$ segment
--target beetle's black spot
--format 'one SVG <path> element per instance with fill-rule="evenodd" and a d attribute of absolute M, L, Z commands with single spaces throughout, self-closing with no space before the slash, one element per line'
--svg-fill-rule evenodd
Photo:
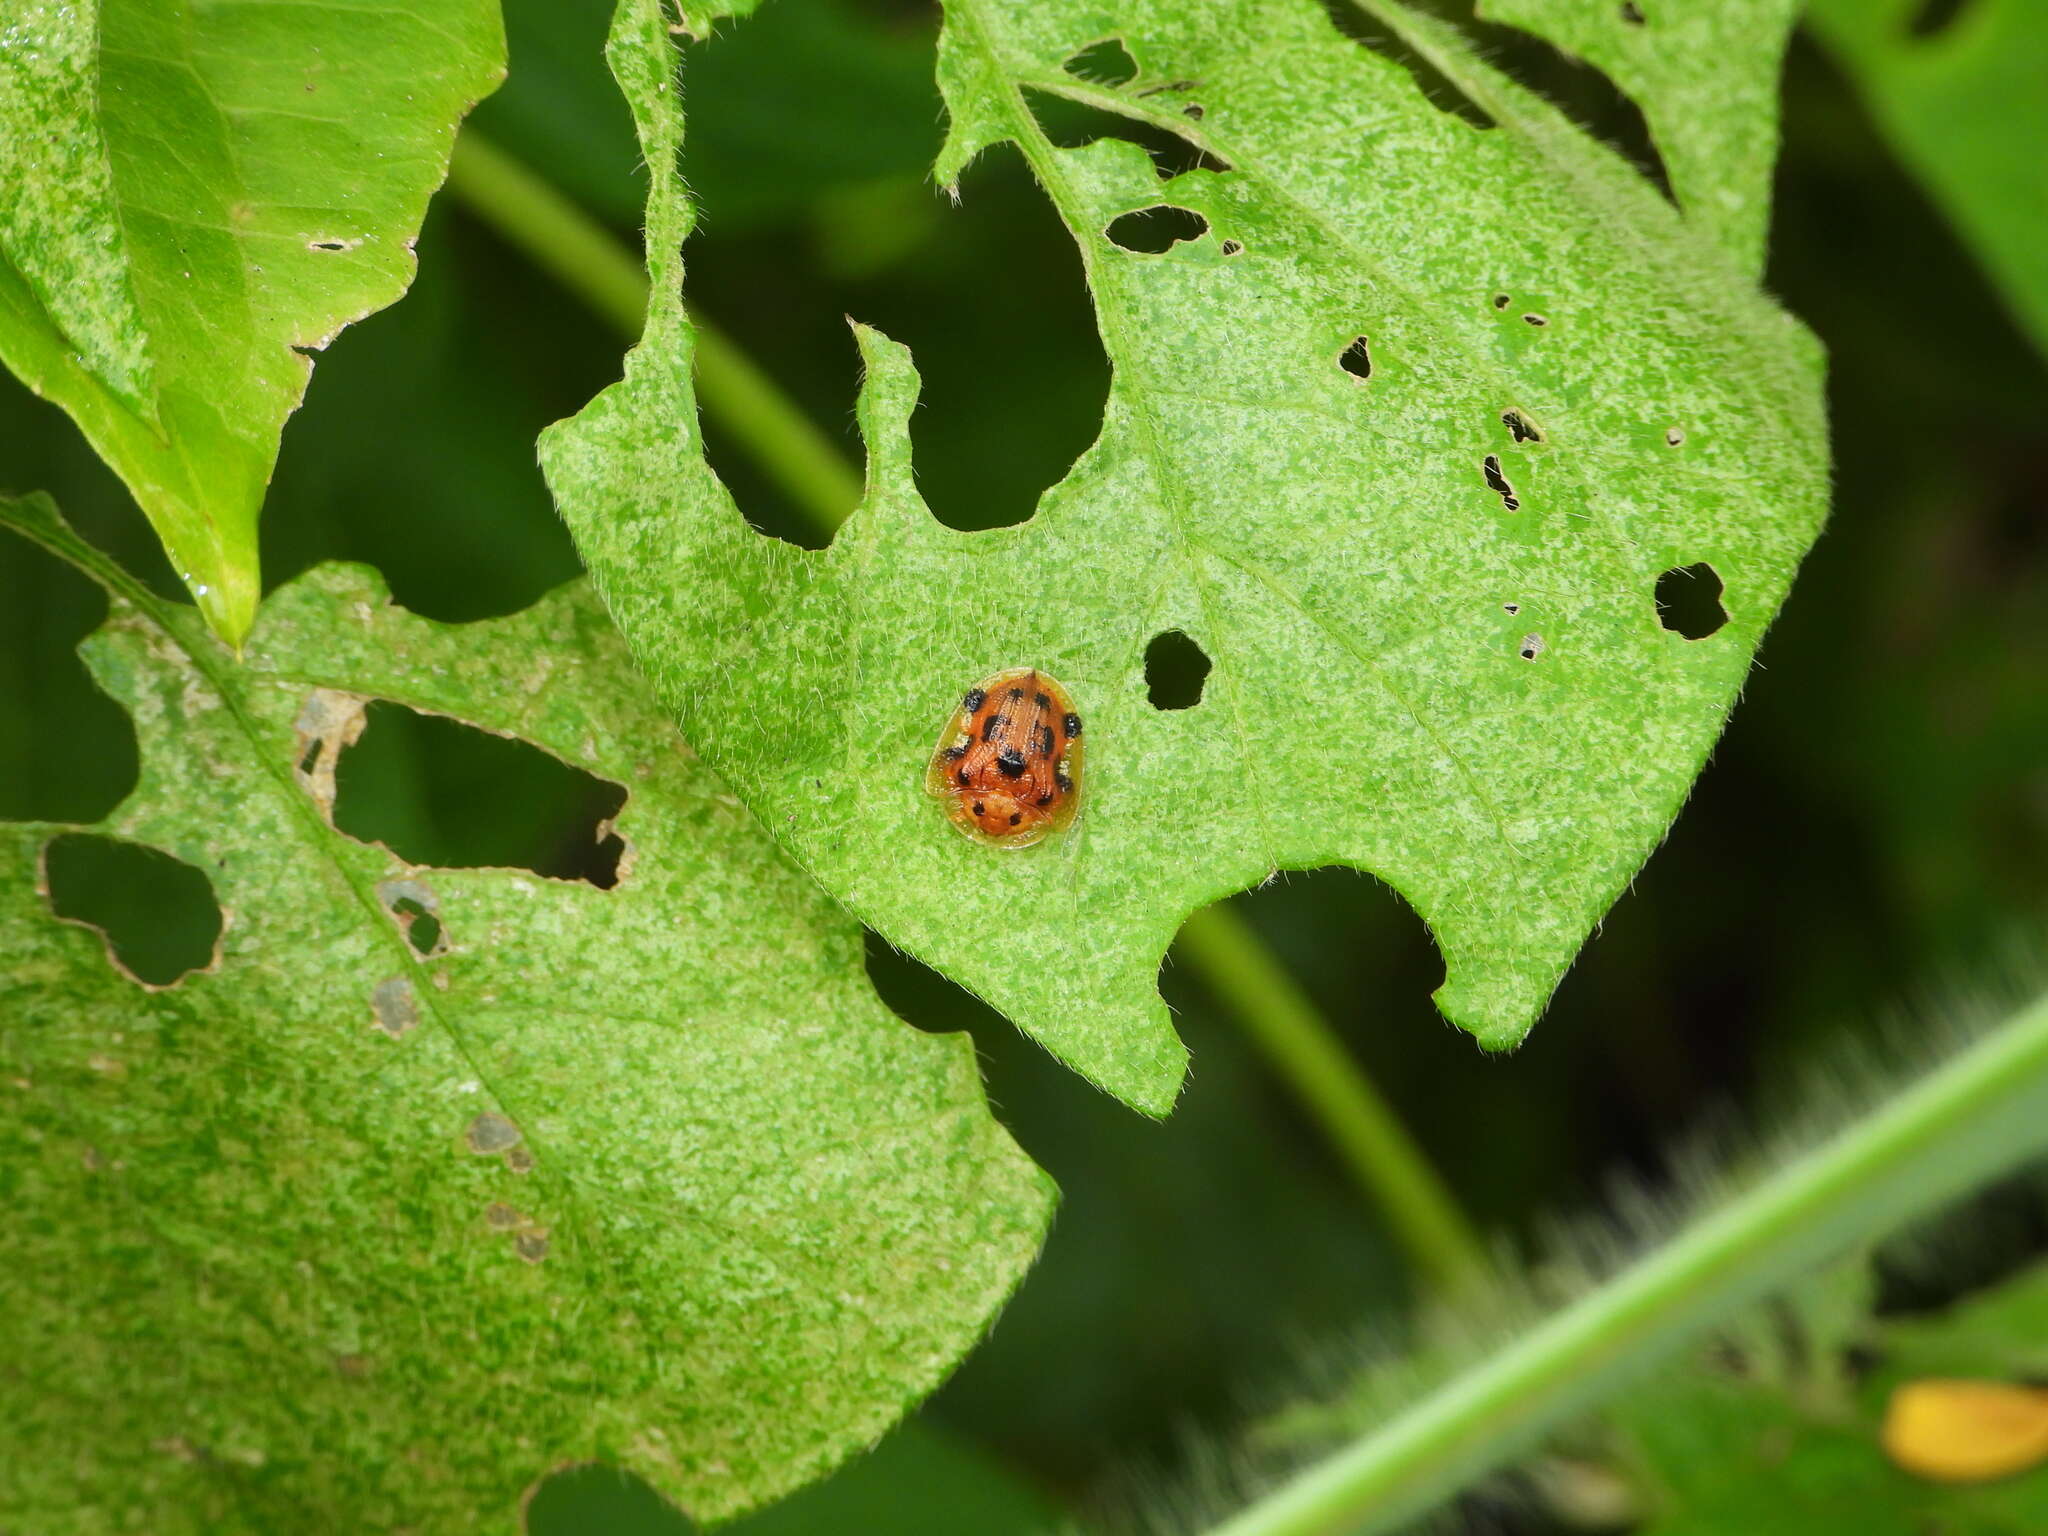
<path fill-rule="evenodd" d="M 1022 819 L 1021 812 L 1013 812 L 1008 819 L 1008 824 L 1012 826 L 1020 825 Z"/>
<path fill-rule="evenodd" d="M 1041 808 L 1050 804 L 1054 797 L 1053 793 L 1049 791 L 1040 795 L 1036 799 L 1035 804 Z"/>
<path fill-rule="evenodd" d="M 963 698 L 963 708 L 970 713 L 978 711 L 986 701 L 986 691 L 977 688 L 969 691 Z"/>
<path fill-rule="evenodd" d="M 1055 750 L 1056 745 L 1054 733 L 1050 726 L 1042 724 L 1036 728 L 1036 748 L 1040 756 L 1050 756 Z"/>
<path fill-rule="evenodd" d="M 1063 723 L 1065 734 L 1069 739 L 1077 737 L 1082 733 L 1082 722 L 1078 714 L 1069 712 L 1065 715 Z"/>
<path fill-rule="evenodd" d="M 1020 701 L 1025 697 L 1023 689 L 1014 687 L 1009 690 L 1008 696 L 1011 701 Z"/>
<path fill-rule="evenodd" d="M 963 767 L 957 771 L 956 779 L 959 784 L 964 786 L 970 782 L 971 775 L 969 770 Z"/>
<path fill-rule="evenodd" d="M 992 742 L 998 733 L 1007 731 L 1009 724 L 1008 718 L 1000 714 L 989 715 L 984 722 L 981 739 L 984 743 Z"/>
<path fill-rule="evenodd" d="M 976 816 L 984 815 L 985 807 L 983 802 L 976 801 L 971 809 Z"/>
<path fill-rule="evenodd" d="M 1007 778 L 1018 778 L 1026 771 L 1026 761 L 1022 753 L 1013 748 L 1004 748 L 997 756 L 996 765 L 1000 773 Z"/>
<path fill-rule="evenodd" d="M 1034 701 L 1038 708 L 1049 711 L 1052 706 L 1050 697 L 1045 692 L 1039 692 L 1034 695 Z"/>
<path fill-rule="evenodd" d="M 947 759 L 956 761 L 965 756 L 968 749 L 963 745 L 955 745 L 945 749 L 943 754 Z"/>
<path fill-rule="evenodd" d="M 1072 779 L 1063 771 L 1056 775 L 1056 783 L 1058 790 L 1062 793 L 1071 793 L 1074 787 Z"/>

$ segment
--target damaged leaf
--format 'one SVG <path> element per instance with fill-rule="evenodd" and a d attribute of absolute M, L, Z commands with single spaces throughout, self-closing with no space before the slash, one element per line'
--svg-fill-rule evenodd
<path fill-rule="evenodd" d="M 1287 868 L 1350 864 L 1392 884 L 1430 925 L 1447 963 L 1441 1010 L 1491 1048 L 1521 1040 L 1583 940 L 1662 836 L 1719 731 L 1825 508 L 1826 460 L 1818 349 L 1727 254 L 1761 237 L 1755 206 L 1683 214 L 1633 168 L 1424 14 L 1376 0 L 1364 9 L 1491 117 L 1486 129 L 1438 106 L 1403 66 L 1340 34 L 1316 0 L 1005 4 L 950 0 L 937 66 L 950 117 L 941 181 L 996 143 L 1015 143 L 1078 242 L 1114 377 L 1100 438 L 1026 525 L 967 535 L 939 525 L 918 497 L 907 430 L 919 383 L 906 350 L 863 328 L 866 499 L 827 551 L 807 552 L 754 535 L 700 453 L 678 250 L 692 215 L 671 167 L 682 130 L 669 38 L 656 0 L 625 0 L 610 50 L 651 166 L 649 324 L 622 381 L 542 439 L 548 477 L 601 594 L 686 733 L 806 868 L 886 937 L 985 996 L 1067 1062 L 1137 1107 L 1163 1114 L 1177 1094 L 1186 1060 L 1154 984 L 1161 956 L 1190 911 Z M 1088 725 L 1088 783 L 1071 833 L 1018 853 L 967 843 L 922 788 L 933 740 L 975 679 L 1025 665 L 1062 681 Z M 1203 163 L 1163 182 L 1144 149 L 1116 138 L 1059 148 L 1031 111 L 1061 95 L 1189 141 Z M 1176 631 L 1213 664 L 1200 704 L 1162 711 L 1146 697 L 1146 647 Z M 1656 594 L 1663 573 L 1705 564 L 1718 578 L 1726 622 L 1698 640 L 1666 628 Z M 1783 48 L 1783 7 L 1761 7 L 1758 31 L 1730 39 L 1723 66 L 1752 84 Z M 1120 86 L 1083 78 L 1067 62 L 1113 33 L 1139 70 Z M 1116 236 L 1130 216 L 1164 208 L 1178 238 L 1155 253 Z M 1676 114 L 1755 110 L 1748 87 L 1698 95 Z"/>
<path fill-rule="evenodd" d="M 0 363 L 63 408 L 128 485 L 214 630 L 233 644 L 247 632 L 260 591 L 256 523 L 284 423 L 305 393 L 313 359 L 341 328 L 398 299 L 414 274 L 413 242 L 464 113 L 503 77 L 504 45 L 498 7 L 489 0 L 433 0 L 401 7 L 353 3 L 215 5 L 196 0 L 29 0 L 9 7 L 0 49 Z"/>
<path fill-rule="evenodd" d="M 1030 1263 L 1049 1213 L 1051 1188 L 988 1113 L 968 1037 L 919 1034 L 883 1009 L 864 976 L 862 933 L 773 844 L 640 691 L 622 645 L 585 588 L 564 588 L 517 617 L 450 627 L 405 614 L 365 568 L 325 566 L 273 594 L 238 668 L 189 610 L 161 603 L 77 540 L 45 499 L 0 503 L 0 520 L 94 574 L 113 595 L 109 620 L 84 648 L 96 678 L 134 717 L 144 760 L 138 789 L 96 832 L 163 849 L 206 873 L 225 916 L 218 960 L 168 989 L 148 993 L 113 969 L 96 932 L 55 919 L 37 888 L 43 851 L 65 826 L 0 824 L 0 1176 L 10 1220 L 0 1284 L 0 1510 L 23 1531 L 510 1530 L 524 1489 L 558 1464 L 606 1457 L 623 1463 L 701 1519 L 726 1517 L 791 1490 L 872 1442 L 973 1343 Z M 417 869 L 330 826 L 333 761 L 374 697 L 516 737 L 631 791 L 616 826 L 628 849 L 614 889 L 505 869 Z M 409 929 L 428 915 L 440 926 L 431 946 Z"/>

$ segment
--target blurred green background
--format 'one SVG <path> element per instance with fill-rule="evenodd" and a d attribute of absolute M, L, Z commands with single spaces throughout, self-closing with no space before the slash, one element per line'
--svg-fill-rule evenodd
<path fill-rule="evenodd" d="M 1590 1206 L 1617 1167 L 1655 1187 L 1671 1144 L 1716 1107 L 1743 1102 L 2042 909 L 2048 889 L 2048 370 L 1821 51 L 1802 36 L 1792 51 L 1769 285 L 1828 345 L 1838 472 L 1834 518 L 1764 648 L 1744 702 L 1670 837 L 1587 950 L 1525 1048 L 1489 1059 L 1437 1019 L 1428 1000 L 1441 968 L 1422 926 L 1382 885 L 1347 870 L 1292 875 L 1238 903 L 1333 1020 L 1482 1227 L 1523 1241 L 1541 1215 Z M 1046 1255 L 982 1349 L 878 1456 L 740 1528 L 748 1532 L 1023 1531 L 1121 1468 L 1175 1464 L 1188 1431 L 1219 1431 L 1313 1360 L 1315 1340 L 1369 1326 L 1397 1334 L 1410 1283 L 1389 1241 L 1292 1100 L 1195 982 L 1169 962 L 1162 982 L 1195 1055 L 1192 1087 L 1170 1123 L 1151 1125 L 1070 1076 L 957 989 L 874 943 L 869 966 L 885 998 L 921 1028 L 973 1030 L 998 1113 L 1065 1191 Z M 888 0 L 772 0 L 757 18 L 687 48 L 688 180 L 703 206 L 689 261 L 690 296 L 854 455 L 852 315 L 911 345 L 926 381 L 913 432 L 920 484 L 938 517 L 963 529 L 1019 521 L 1094 436 L 1108 376 L 1071 241 L 1008 150 L 978 163 L 954 208 L 928 182 L 943 120 L 931 77 L 934 11 Z M 288 430 L 264 520 L 264 568 L 272 584 L 328 558 L 376 564 L 406 606 L 446 621 L 513 612 L 578 570 L 534 464 L 534 436 L 618 375 L 621 338 L 446 196 L 428 217 L 412 294 L 339 337 Z M 426 863 L 517 863 L 605 880 L 611 861 L 591 836 L 616 794 L 533 753 L 389 708 L 342 766 L 341 824 Z M 91 821 L 115 806 L 137 773 L 132 733 L 72 654 L 104 609 L 84 579 L 9 539 L 0 543 L 0 817 Z M 474 123 L 630 241 L 643 189 L 629 125 L 602 66 L 603 0 L 510 0 L 511 78 Z M 176 591 L 140 515 L 62 415 L 0 378 L 0 489 L 52 491 L 79 527 L 169 595 Z M 107 922 L 137 972 L 174 974 L 210 944 L 212 917 L 177 874 L 76 839 L 52 873 L 61 909 Z M 530 1518 L 549 1533 L 685 1529 L 637 1483 L 590 1469 L 550 1482 Z M 803 520 L 714 429 L 713 460 L 759 527 L 803 539 Z"/>

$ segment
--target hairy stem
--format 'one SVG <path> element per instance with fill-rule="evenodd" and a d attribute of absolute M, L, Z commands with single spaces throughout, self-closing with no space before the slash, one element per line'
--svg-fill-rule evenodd
<path fill-rule="evenodd" d="M 1180 948 L 1233 1010 L 1328 1138 L 1365 1195 L 1383 1208 L 1411 1263 L 1434 1283 L 1450 1285 L 1475 1273 L 1481 1247 L 1436 1172 L 1311 1003 L 1254 933 L 1226 909 L 1212 908 L 1189 920 Z M 567 197 L 470 127 L 463 130 L 452 160 L 448 187 L 472 211 L 629 337 L 638 337 L 647 305 L 647 279 L 639 257 Z M 703 406 L 823 532 L 835 530 L 860 499 L 860 480 L 836 448 L 738 347 L 695 316 L 695 376 Z"/>
<path fill-rule="evenodd" d="M 567 197 L 470 127 L 459 136 L 451 162 L 448 189 L 473 212 L 629 338 L 638 338 L 646 312 L 647 278 L 639 257 Z M 705 412 L 726 430 L 821 532 L 835 530 L 858 502 L 862 484 L 839 451 L 746 355 L 717 328 L 693 314 L 695 378 Z"/>
<path fill-rule="evenodd" d="M 2048 997 L 2043 997 L 1906 1089 L 1700 1219 L 1609 1281 L 1210 1532 L 1211 1536 L 1366 1536 L 1411 1518 L 1526 1446 L 1532 1438 L 1592 1402 L 1625 1371 L 1641 1371 L 1703 1329 L 1853 1244 L 1877 1238 L 2048 1148 Z"/>

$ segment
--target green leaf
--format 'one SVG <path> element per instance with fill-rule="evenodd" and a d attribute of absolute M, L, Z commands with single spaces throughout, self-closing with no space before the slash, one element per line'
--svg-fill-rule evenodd
<path fill-rule="evenodd" d="M 0 362 L 65 409 L 130 488 L 215 631 L 234 645 L 247 633 L 260 592 L 256 524 L 284 422 L 305 394 L 313 359 L 344 326 L 398 299 L 414 274 L 413 242 L 463 113 L 502 78 L 504 49 L 497 7 L 489 0 L 438 0 L 397 8 L 364 0 L 217 5 L 191 0 L 32 0 L 10 17 L 0 56 L 0 175 L 10 192 L 0 216 Z"/>
<path fill-rule="evenodd" d="M 115 595 L 109 621 L 85 648 L 96 677 L 134 716 L 144 759 L 139 789 L 98 831 L 168 851 L 208 876 L 226 919 L 215 964 L 168 989 L 145 991 L 115 971 L 93 932 L 53 920 L 37 890 L 51 825 L 0 826 L 0 1187 L 12 1219 L 0 1292 L 0 1506 L 24 1530 L 462 1529 L 511 1521 L 525 1486 L 564 1461 L 617 1459 L 704 1520 L 731 1515 L 795 1488 L 872 1441 L 970 1346 L 1030 1263 L 1049 1213 L 1051 1187 L 989 1115 L 967 1038 L 922 1035 L 887 1014 L 865 980 L 861 933 L 785 858 L 642 694 L 614 632 L 581 586 L 507 619 L 450 627 L 406 615 L 366 569 L 328 565 L 273 594 L 239 668 L 188 611 L 161 604 L 77 541 L 45 500 L 0 503 L 0 519 L 94 573 Z M 521 739 L 631 790 L 616 827 L 628 850 L 613 890 L 502 869 L 422 870 L 331 828 L 335 762 L 377 697 Z M 407 900 L 433 915 L 439 938 L 408 924 Z"/>
<path fill-rule="evenodd" d="M 1864 1311 L 1861 1331 L 1877 1362 L 1852 1393 L 1839 1385 L 1852 1375 L 1840 1340 L 1808 1335 L 1792 1368 L 1769 1369 L 1755 1348 L 1724 1349 L 1627 1396 L 1611 1414 L 1651 1504 L 1662 1515 L 1643 1527 L 1644 1536 L 1717 1536 L 1734 1532 L 1804 1536 L 1818 1530 L 1852 1530 L 1876 1536 L 1918 1536 L 1933 1530 L 1978 1536 L 2027 1536 L 2048 1527 L 2048 1468 L 1982 1485 L 1943 1485 L 1909 1474 L 1886 1459 L 1878 1435 L 1892 1391 L 1910 1380 L 1960 1377 L 2006 1382 L 2037 1374 L 2047 1361 L 2048 1269 L 2036 1268 L 1935 1316 L 1875 1321 Z M 1757 1339 L 1785 1326 L 1783 1316 L 1758 1320 Z"/>
<path fill-rule="evenodd" d="M 2039 0 L 1976 0 L 1957 8 L 1941 30 L 1919 36 L 1915 19 L 1935 9 L 1925 0 L 1812 0 L 1810 24 L 1854 82 L 1891 142 L 1984 263 L 2013 313 L 2044 353 L 2048 355 L 2048 169 L 2040 150 L 2048 129 L 2048 5 Z"/>
<path fill-rule="evenodd" d="M 1680 207 L 1698 230 L 1717 241 L 1748 276 L 1761 277 L 1765 257 L 1778 123 L 1777 95 L 1784 45 L 1798 8 L 1797 0 L 1716 0 L 1710 4 L 1649 0 L 1630 5 L 1608 0 L 1481 0 L 1479 14 L 1527 28 L 1604 71 L 1642 109 Z"/>
<path fill-rule="evenodd" d="M 1167 1110 L 1186 1060 L 1155 989 L 1159 959 L 1189 911 L 1286 869 L 1348 863 L 1392 883 L 1431 925 L 1448 965 L 1440 1008 L 1491 1048 L 1520 1041 L 1588 932 L 1664 833 L 1745 678 L 1752 654 L 1824 512 L 1826 455 L 1816 348 L 1722 253 L 1725 219 L 1699 232 L 1626 164 L 1424 16 L 1373 8 L 1498 124 L 1484 131 L 1434 106 L 1404 69 L 1341 37 L 1314 0 L 1129 0 L 1111 13 L 1074 0 L 1022 7 L 952 0 L 937 67 L 951 116 L 942 180 L 994 143 L 1015 142 L 1077 238 L 1115 376 L 1099 441 L 1022 527 L 962 535 L 933 521 L 915 488 L 906 425 L 919 385 L 905 349 L 861 329 L 867 497 L 828 551 L 809 554 L 753 535 L 700 454 L 677 250 L 691 215 L 674 178 L 656 175 L 648 209 L 652 309 L 623 381 L 542 440 L 551 485 L 607 604 L 684 730 L 791 851 L 866 922 L 991 1001 L 1071 1065 L 1140 1109 Z M 1083 813 L 1069 836 L 1013 853 L 962 840 L 922 788 L 926 763 L 963 689 L 1000 668 L 1042 666 L 1070 689 L 1088 727 Z M 626 0 L 611 49 L 649 164 L 667 171 L 682 133 L 667 41 L 654 0 Z M 1067 97 L 1190 141 L 1219 163 L 1161 182 L 1145 152 L 1117 139 L 1057 148 L 1032 116 L 1032 95 Z M 1214 663 L 1199 705 L 1169 712 L 1150 705 L 1143 658 L 1153 637 L 1178 629 Z M 1659 578 L 1704 563 L 1724 582 L 1725 625 L 1696 640 L 1659 625 Z M 1121 216 L 1166 203 L 1203 220 L 1200 236 L 1153 256 L 1118 247 L 1105 233 Z M 1141 70 L 1121 89 L 1091 83 L 1062 67 L 1076 51 L 1113 32 Z M 1371 378 L 1342 366 L 1362 336 Z M 1775 58 L 1780 35 L 1733 42 Z"/>

